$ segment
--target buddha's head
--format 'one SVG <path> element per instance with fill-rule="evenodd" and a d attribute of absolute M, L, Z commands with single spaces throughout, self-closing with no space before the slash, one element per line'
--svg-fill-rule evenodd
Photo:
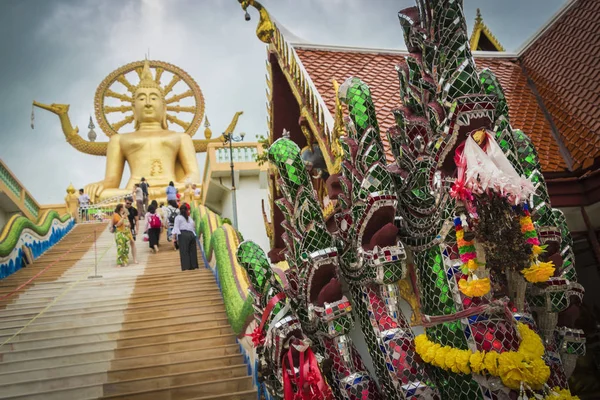
<path fill-rule="evenodd" d="M 142 124 L 146 124 L 160 122 L 162 129 L 168 129 L 166 117 L 166 105 L 162 88 L 153 78 L 150 70 L 148 61 L 146 59 L 142 72 L 140 82 L 133 94 L 133 111 L 135 122 L 135 130 L 138 130 Z"/>

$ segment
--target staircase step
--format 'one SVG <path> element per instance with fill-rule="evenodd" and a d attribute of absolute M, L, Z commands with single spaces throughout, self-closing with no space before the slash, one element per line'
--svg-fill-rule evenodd
<path fill-rule="evenodd" d="M 142 391 L 163 389 L 175 386 L 194 384 L 199 382 L 214 381 L 225 379 L 248 377 L 247 366 L 244 364 L 239 365 L 177 373 L 160 375 L 151 377 L 132 379 L 127 379 L 112 383 L 108 383 L 104 385 L 104 396 L 110 396 Z"/>
<path fill-rule="evenodd" d="M 240 351 L 238 345 L 228 345 L 216 346 L 208 348 L 196 348 L 196 343 L 189 344 L 188 342 L 177 342 L 162 344 L 145 346 L 141 346 L 134 348 L 78 353 L 59 356 L 52 356 L 41 358 L 7 360 L 7 355 L 3 355 L 2 368 L 3 372 L 11 372 L 31 369 L 46 368 L 76 364 L 82 364 L 88 362 L 113 361 L 113 366 L 115 361 L 124 362 L 133 357 L 152 357 L 158 354 L 179 351 L 196 351 L 199 357 L 212 357 L 235 354 Z M 115 360 L 116 357 L 126 357 L 122 360 Z"/>
<path fill-rule="evenodd" d="M 176 297 L 181 294 L 190 293 L 197 293 L 201 292 L 206 295 L 211 294 L 219 295 L 220 291 L 215 283 L 205 287 L 199 286 L 191 286 L 178 291 L 176 288 L 164 290 L 157 290 L 153 293 L 149 293 L 145 296 L 141 296 L 137 299 L 137 302 L 149 301 Z M 61 294 L 62 292 L 55 295 L 37 298 L 27 299 L 28 298 L 20 299 L 15 303 L 6 304 L 7 308 L 13 308 L 22 306 L 33 307 L 37 305 L 40 306 L 45 306 L 57 296 Z M 89 296 L 82 297 L 85 301 L 102 302 L 114 301 L 116 299 L 128 299 L 128 295 L 122 294 L 115 294 L 108 297 L 93 297 L 93 291 L 90 291 Z M 0 303 L 1 304 L 13 300 L 6 300 Z M 81 302 L 81 297 L 77 298 L 77 302 Z M 71 297 L 75 297 L 73 294 Z"/>
<path fill-rule="evenodd" d="M 113 350 L 118 348 L 119 352 L 123 353 L 126 349 L 144 346 L 160 345 L 180 343 L 186 343 L 191 346 L 196 342 L 199 348 L 203 348 L 218 345 L 235 344 L 235 334 L 224 334 L 213 336 L 208 335 L 220 332 L 211 328 L 207 329 L 197 329 L 159 334 L 155 334 L 127 339 L 119 340 L 118 334 L 108 335 L 91 335 L 82 337 L 58 338 L 56 342 L 50 344 L 48 340 L 33 341 L 22 343 L 17 342 L 1 349 L 3 358 L 5 362 L 50 357 L 57 355 L 79 354 L 80 353 Z"/>
<path fill-rule="evenodd" d="M 74 309 L 69 312 L 57 312 L 47 311 L 40 317 L 35 320 L 33 324 L 38 324 L 52 322 L 68 321 L 74 319 L 86 319 L 116 317 L 122 316 L 124 311 L 127 310 L 128 319 L 136 318 L 136 316 L 149 315 L 158 312 L 175 309 L 202 308 L 207 308 L 224 311 L 224 305 L 221 299 L 213 300 L 207 300 L 200 302 L 193 302 L 193 298 L 167 303 L 162 303 L 157 306 L 147 307 L 129 308 L 125 305 L 104 307 L 93 307 Z M 3 318 L 0 322 L 0 329 L 10 327 L 21 327 L 28 323 L 37 314 L 31 313 L 18 316 Z"/>
<path fill-rule="evenodd" d="M 12 383 L 0 386 L 0 398 L 7 398 L 26 395 L 34 395 L 51 391 L 69 389 L 104 384 L 103 391 L 104 395 L 112 395 L 145 390 L 153 388 L 163 388 L 171 386 L 190 384 L 205 381 L 220 379 L 234 378 L 247 376 L 247 366 L 243 363 L 235 365 L 213 367 L 208 367 L 171 372 L 166 367 L 160 372 L 153 375 L 139 375 L 144 371 L 129 370 L 127 376 L 118 379 L 113 375 L 106 372 L 102 372 L 71 376 L 60 378 L 39 380 L 20 383 Z"/>
<path fill-rule="evenodd" d="M 248 376 L 246 377 L 239 377 L 185 385 L 175 386 L 171 386 L 167 388 L 161 388 L 104 396 L 103 399 L 151 400 L 177 400 L 192 399 L 200 396 L 221 395 L 233 392 L 238 392 L 252 389 L 252 378 Z"/>
<path fill-rule="evenodd" d="M 81 314 L 83 315 L 74 316 L 70 319 L 37 321 L 27 326 L 27 332 L 49 331 L 55 329 L 62 329 L 83 327 L 110 324 L 115 322 L 115 316 L 89 316 L 89 314 Z M 128 324 L 139 323 L 140 328 L 144 322 L 153 321 L 160 319 L 206 315 L 206 318 L 210 318 L 207 314 L 216 315 L 214 314 L 223 315 L 222 309 L 216 308 L 212 308 L 205 312 L 199 312 L 198 308 L 182 308 L 178 309 L 158 310 L 154 312 L 147 312 L 133 316 L 128 316 Z M 0 336 L 13 333 L 17 330 L 24 326 L 24 324 L 6 323 L 0 325 L 9 325 L 7 326 L 0 326 Z M 120 313 L 119 319 L 123 319 L 123 313 Z"/>
<path fill-rule="evenodd" d="M 27 383 L 31 381 L 37 381 L 57 379 L 91 374 L 108 373 L 108 381 L 115 381 L 127 379 L 133 370 L 137 376 L 142 377 L 157 375 L 163 373 L 175 373 L 204 368 L 214 368 L 240 364 L 244 361 L 242 354 L 234 354 L 212 358 L 185 360 L 192 357 L 186 351 L 178 352 L 170 352 L 168 358 L 161 354 L 156 357 L 163 362 L 148 363 L 143 366 L 135 366 L 119 369 L 111 368 L 111 361 L 94 362 L 61 366 L 50 368 L 33 369 L 25 371 L 5 372 L 0 373 L 0 385 L 7 385 L 15 383 Z"/>
<path fill-rule="evenodd" d="M 230 393 L 212 396 L 195 397 L 188 400 L 256 400 L 257 396 L 256 389 L 244 391 L 234 393 Z"/>
<path fill-rule="evenodd" d="M 45 315 L 50 312 L 59 312 L 68 313 L 112 309 L 112 307 L 120 307 L 129 310 L 136 310 L 142 308 L 151 308 L 165 304 L 170 304 L 178 302 L 193 302 L 201 306 L 206 302 L 218 303 L 223 301 L 221 295 L 216 295 L 202 296 L 194 292 L 179 295 L 174 295 L 169 299 L 138 302 L 134 302 L 124 298 L 112 301 L 107 301 L 99 304 L 95 302 L 82 304 L 81 302 L 69 303 L 60 303 L 53 305 L 51 309 L 46 312 Z M 37 307 L 25 307 L 3 310 L 2 316 L 9 316 L 30 315 L 34 316 L 45 308 L 47 304 Z"/>
<path fill-rule="evenodd" d="M 180 328 L 176 331 L 161 332 L 151 331 L 148 333 L 143 332 L 137 335 L 130 335 L 126 338 L 119 337 L 119 332 L 114 332 L 102 334 L 92 334 L 51 338 L 47 338 L 28 340 L 14 340 L 7 344 L 5 348 L 0 348 L 0 354 L 17 351 L 30 350 L 39 350 L 45 348 L 50 348 L 63 346 L 82 345 L 105 341 L 116 340 L 120 340 L 119 347 L 125 347 L 136 345 L 141 345 L 159 343 L 169 341 L 184 340 L 210 337 L 216 331 L 218 336 L 233 336 L 234 334 L 225 327 L 213 327 L 207 328 L 197 327 L 185 330 Z"/>

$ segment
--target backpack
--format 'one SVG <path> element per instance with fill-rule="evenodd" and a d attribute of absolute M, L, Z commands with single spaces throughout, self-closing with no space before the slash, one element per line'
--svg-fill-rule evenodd
<path fill-rule="evenodd" d="M 150 228 L 161 228 L 162 224 L 160 217 L 156 214 L 151 214 L 149 218 L 149 224 Z"/>
<path fill-rule="evenodd" d="M 175 219 L 177 215 L 177 210 L 173 208 L 169 207 L 168 210 L 169 214 L 168 219 L 169 225 L 172 226 L 174 225 Z"/>

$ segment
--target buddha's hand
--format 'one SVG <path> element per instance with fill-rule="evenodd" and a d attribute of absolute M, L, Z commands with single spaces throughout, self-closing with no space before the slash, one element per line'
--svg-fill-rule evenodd
<path fill-rule="evenodd" d="M 95 183 L 89 184 L 84 187 L 84 193 L 87 194 L 92 202 L 96 202 L 96 200 L 104 190 L 104 181 L 100 181 Z"/>

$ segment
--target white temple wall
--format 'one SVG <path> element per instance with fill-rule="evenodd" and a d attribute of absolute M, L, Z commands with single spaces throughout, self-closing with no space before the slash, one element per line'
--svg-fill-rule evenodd
<path fill-rule="evenodd" d="M 267 253 L 270 249 L 270 244 L 266 232 L 263 219 L 261 200 L 264 199 L 267 204 L 268 192 L 266 182 L 262 182 L 259 175 L 248 176 L 240 175 L 236 182 L 237 186 L 237 205 L 238 229 L 246 239 L 254 241 Z M 233 223 L 232 193 L 228 192 L 222 199 L 221 217 L 225 218 L 229 218 Z M 222 183 L 230 187 L 231 182 L 226 182 L 224 179 Z"/>

